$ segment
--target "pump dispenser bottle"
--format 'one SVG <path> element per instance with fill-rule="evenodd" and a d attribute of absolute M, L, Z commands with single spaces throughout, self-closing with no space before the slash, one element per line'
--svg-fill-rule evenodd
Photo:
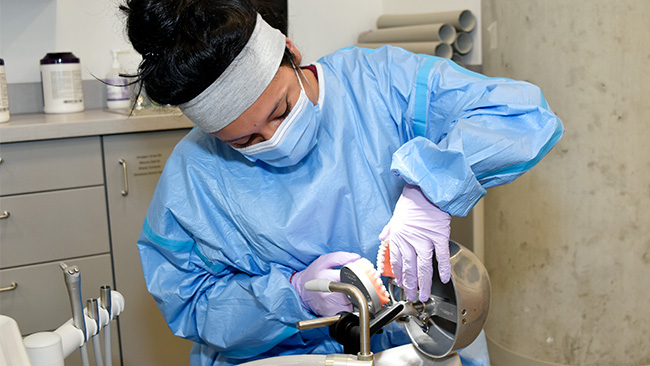
<path fill-rule="evenodd" d="M 112 58 L 112 65 L 106 76 L 105 81 L 107 85 L 107 109 L 128 109 L 131 107 L 130 94 L 130 88 L 128 85 L 128 79 L 124 77 L 120 76 L 121 71 L 121 66 L 119 60 L 119 54 L 126 53 L 125 51 L 111 50 Z"/>
<path fill-rule="evenodd" d="M 6 77 L 5 71 L 4 60 L 0 57 L 0 123 L 8 122 L 10 118 L 9 106 L 7 90 Z"/>

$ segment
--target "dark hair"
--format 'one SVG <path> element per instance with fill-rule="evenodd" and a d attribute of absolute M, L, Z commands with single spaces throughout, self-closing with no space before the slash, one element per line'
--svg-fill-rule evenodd
<path fill-rule="evenodd" d="M 244 47 L 254 29 L 258 12 L 272 25 L 277 16 L 273 15 L 273 9 L 256 0 L 126 0 L 125 4 L 120 6 L 120 10 L 126 15 L 126 29 L 128 37 L 135 50 L 141 54 L 143 59 L 135 76 L 150 98 L 157 103 L 177 105 L 189 101 L 200 93 L 218 78 Z M 292 54 L 286 48 L 282 63 L 283 65 L 292 63 Z"/>

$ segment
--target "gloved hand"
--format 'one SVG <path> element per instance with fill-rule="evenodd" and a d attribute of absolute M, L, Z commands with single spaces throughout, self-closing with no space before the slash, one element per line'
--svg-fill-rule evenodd
<path fill-rule="evenodd" d="M 432 256 L 434 249 L 438 265 L 438 272 L 443 283 L 447 283 L 451 276 L 451 269 L 449 249 L 449 240 L 451 216 L 430 202 L 418 187 L 413 185 L 406 185 L 396 205 L 392 218 L 382 231 L 379 237 L 381 241 L 389 240 L 390 256 L 390 261 L 397 284 L 405 290 L 406 297 L 410 301 L 416 301 L 418 288 L 420 289 L 419 300 L 424 302 L 429 299 L 432 282 L 433 270 Z"/>
<path fill-rule="evenodd" d="M 323 278 L 340 283 L 340 269 L 333 269 L 360 259 L 360 255 L 346 252 L 335 252 L 322 255 L 313 262 L 305 269 L 292 275 L 290 281 L 298 293 L 304 306 L 310 311 L 318 316 L 332 316 L 343 311 L 352 311 L 352 304 L 345 294 L 332 292 L 330 293 L 309 291 L 304 288 L 304 284 L 311 280 Z"/>

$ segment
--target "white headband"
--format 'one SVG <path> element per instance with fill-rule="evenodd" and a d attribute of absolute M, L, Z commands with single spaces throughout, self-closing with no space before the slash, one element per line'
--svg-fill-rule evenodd
<path fill-rule="evenodd" d="M 256 25 L 253 32 L 244 48 L 220 76 L 213 83 L 197 96 L 188 102 L 178 105 L 183 113 L 194 123 L 206 132 L 211 133 L 220 130 L 235 120 L 255 102 L 271 82 L 278 70 L 286 47 L 286 38 L 282 33 L 265 22 L 259 14 L 257 16 Z"/>

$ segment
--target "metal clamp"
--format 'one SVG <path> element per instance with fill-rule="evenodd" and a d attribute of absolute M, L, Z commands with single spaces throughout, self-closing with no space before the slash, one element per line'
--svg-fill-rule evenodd
<path fill-rule="evenodd" d="M 10 217 L 10 212 L 6 211 L 5 211 L 1 214 L 0 215 L 0 219 L 6 219 Z"/>
<path fill-rule="evenodd" d="M 120 191 L 123 196 L 127 196 L 128 194 L 129 189 L 128 188 L 128 177 L 127 164 L 125 160 L 123 159 L 119 159 L 119 163 L 123 166 L 124 186 L 124 190 Z"/>
<path fill-rule="evenodd" d="M 336 292 L 343 293 L 349 296 L 352 301 L 359 309 L 359 324 L 360 346 L 360 351 L 357 357 L 357 361 L 367 361 L 372 365 L 374 362 L 374 356 L 370 349 L 370 325 L 368 304 L 365 296 L 361 290 L 350 284 L 340 283 L 322 279 L 316 279 L 308 282 L 305 286 L 306 290 L 325 292 Z M 307 329 L 316 328 L 316 327 L 330 325 L 336 322 L 336 316 L 317 319 L 313 319 L 309 321 L 302 321 L 297 323 L 297 328 Z"/>
<path fill-rule="evenodd" d="M 11 291 L 16 289 L 18 285 L 16 282 L 12 282 L 9 286 L 0 288 L 0 292 L 6 292 Z"/>

